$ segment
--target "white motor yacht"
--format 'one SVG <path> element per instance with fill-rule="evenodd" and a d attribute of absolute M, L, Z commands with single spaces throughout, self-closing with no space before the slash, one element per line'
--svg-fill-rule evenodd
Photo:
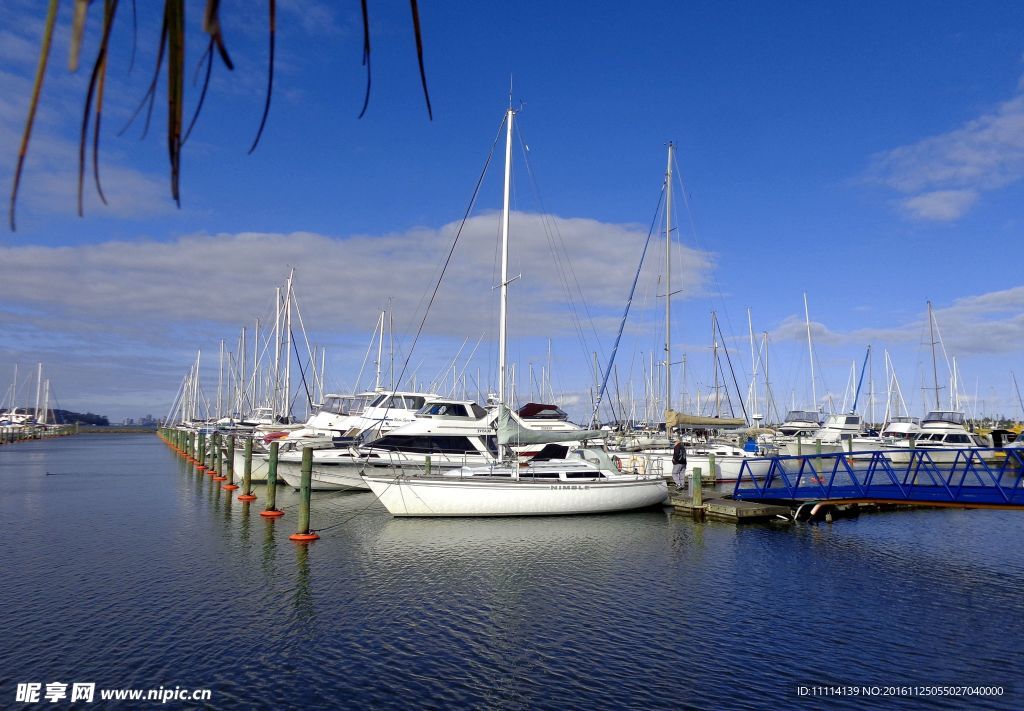
<path fill-rule="evenodd" d="M 937 410 L 928 412 L 921 422 L 920 431 L 913 441 L 912 447 L 903 448 L 886 452 L 885 456 L 895 463 L 906 463 L 910 461 L 913 449 L 921 449 L 928 450 L 931 460 L 936 463 L 953 463 L 957 458 L 958 450 L 991 447 L 991 440 L 968 431 L 966 415 L 962 412 L 951 410 Z"/>
<path fill-rule="evenodd" d="M 788 440 L 779 450 L 780 454 L 791 456 L 817 454 L 820 441 L 820 454 L 839 453 L 849 451 L 850 440 L 859 434 L 861 427 L 861 416 L 854 413 L 827 416 L 824 424 L 805 438 L 802 433 L 799 440 L 795 437 Z"/>
<path fill-rule="evenodd" d="M 437 471 L 474 464 L 481 465 L 495 462 L 497 454 L 495 440 L 494 413 L 489 413 L 473 401 L 435 398 L 430 400 L 417 412 L 414 420 L 364 444 L 316 450 L 312 453 L 312 490 L 330 490 L 369 489 L 360 475 L 377 470 L 425 472 L 428 468 Z M 302 452 L 297 449 L 280 454 L 278 472 L 285 482 L 296 488 L 300 486 Z"/>

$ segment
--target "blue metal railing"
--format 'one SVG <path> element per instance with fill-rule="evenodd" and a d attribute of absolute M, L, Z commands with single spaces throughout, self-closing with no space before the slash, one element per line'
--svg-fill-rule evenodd
<path fill-rule="evenodd" d="M 994 506 L 1024 509 L 1024 450 L 1011 448 L 933 449 L 916 449 L 796 456 L 783 456 L 743 461 L 734 490 L 734 498 L 750 500 L 823 501 L 877 501 L 972 506 Z"/>

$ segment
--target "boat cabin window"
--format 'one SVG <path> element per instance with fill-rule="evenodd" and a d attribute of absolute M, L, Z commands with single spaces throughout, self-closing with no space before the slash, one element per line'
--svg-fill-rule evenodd
<path fill-rule="evenodd" d="M 964 425 L 966 421 L 964 413 L 957 411 L 929 411 L 923 421 L 939 421 L 948 422 L 954 424 Z"/>
<path fill-rule="evenodd" d="M 845 424 L 850 425 L 860 425 L 860 417 L 856 415 L 853 416 L 847 416 L 845 419 Z"/>
<path fill-rule="evenodd" d="M 430 403 L 422 407 L 417 413 L 420 414 L 434 416 L 463 417 L 468 417 L 466 409 L 464 405 L 456 403 L 437 402 Z"/>
<path fill-rule="evenodd" d="M 426 399 L 421 396 L 393 395 L 388 406 L 391 409 L 418 410 L 422 408 Z"/>
<path fill-rule="evenodd" d="M 555 471 L 545 470 L 531 471 L 528 467 L 520 469 L 519 476 L 522 480 L 523 478 L 544 479 L 554 479 L 556 480 L 560 478 L 559 472 Z"/>
<path fill-rule="evenodd" d="M 386 435 L 370 443 L 371 448 L 393 451 L 398 450 L 411 453 L 428 454 L 457 454 L 476 453 L 477 451 L 468 438 L 463 436 L 429 436 Z"/>
<path fill-rule="evenodd" d="M 486 416 L 487 411 L 475 402 L 470 405 L 472 412 L 472 416 L 477 419 L 480 419 Z"/>
<path fill-rule="evenodd" d="M 965 434 L 950 434 L 946 436 L 945 442 L 955 444 L 971 444 L 971 440 L 969 436 Z"/>
<path fill-rule="evenodd" d="M 599 471 L 567 471 L 565 475 L 567 479 L 595 479 L 604 478 L 604 474 Z"/>

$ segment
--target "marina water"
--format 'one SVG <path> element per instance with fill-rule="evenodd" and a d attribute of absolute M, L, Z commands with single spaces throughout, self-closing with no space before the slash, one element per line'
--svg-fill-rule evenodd
<path fill-rule="evenodd" d="M 1023 515 L 1017 512 L 928 510 L 869 515 L 828 525 L 698 523 L 662 510 L 602 516 L 470 520 L 393 519 L 368 493 L 314 495 L 312 522 L 323 538 L 308 547 L 287 540 L 295 525 L 294 493 L 280 488 L 277 504 L 289 514 L 273 523 L 258 516 L 265 498 L 246 506 L 194 471 L 154 436 L 83 435 L 0 447 L 0 539 L 2 543 L 0 706 L 14 709 L 18 683 L 93 682 L 100 689 L 210 688 L 208 707 L 655 708 L 865 707 L 1022 708 L 1024 682 L 1019 682 L 1024 612 Z M 812 697 L 807 688 L 865 686 L 1001 685 L 1002 697 Z"/>

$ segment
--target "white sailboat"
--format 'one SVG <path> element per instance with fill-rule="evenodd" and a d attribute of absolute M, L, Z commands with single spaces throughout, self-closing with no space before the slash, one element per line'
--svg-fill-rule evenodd
<path fill-rule="evenodd" d="M 364 479 L 384 506 L 395 516 L 514 516 L 579 514 L 621 511 L 651 506 L 667 500 L 666 481 L 660 477 L 620 473 L 606 452 L 597 448 L 581 447 L 570 453 L 568 447 L 552 445 L 558 452 L 553 458 L 540 453 L 525 464 L 512 460 L 495 465 L 462 467 L 436 476 L 398 474 L 364 475 Z M 567 432 L 541 433 L 520 427 L 508 413 L 505 394 L 507 337 L 508 243 L 511 177 L 511 157 L 514 111 L 510 106 L 506 114 L 506 138 L 503 211 L 502 216 L 502 276 L 500 285 L 498 391 L 499 409 L 498 443 L 507 451 L 516 443 L 565 440 Z M 578 439 L 604 437 L 605 432 L 581 430 L 572 434 Z"/>

